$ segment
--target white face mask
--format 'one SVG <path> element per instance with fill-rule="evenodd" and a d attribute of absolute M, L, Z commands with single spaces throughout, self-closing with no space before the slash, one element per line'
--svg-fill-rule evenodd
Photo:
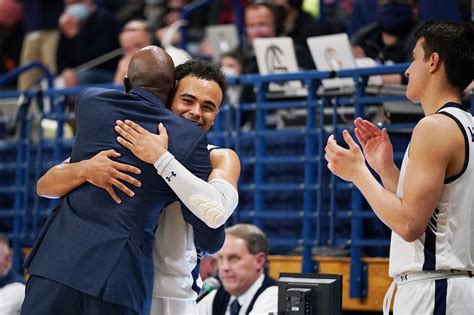
<path fill-rule="evenodd" d="M 235 68 L 224 66 L 223 67 L 222 65 L 221 70 L 227 77 L 234 77 L 238 76 L 237 70 Z"/>
<path fill-rule="evenodd" d="M 84 20 L 88 17 L 89 13 L 88 5 L 85 3 L 77 3 L 69 5 L 68 5 L 65 12 L 75 17 L 79 20 Z"/>

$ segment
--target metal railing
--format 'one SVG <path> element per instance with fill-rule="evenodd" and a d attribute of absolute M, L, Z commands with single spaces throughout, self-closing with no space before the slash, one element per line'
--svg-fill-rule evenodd
<path fill-rule="evenodd" d="M 301 248 L 303 273 L 316 271 L 312 258 L 316 249 L 325 246 L 350 249 L 351 262 L 350 297 L 364 298 L 367 293 L 367 277 L 366 268 L 361 260 L 364 248 L 387 248 L 389 244 L 388 237 L 376 238 L 366 235 L 365 222 L 378 222 L 372 211 L 367 208 L 361 195 L 353 186 L 336 178 L 327 170 L 324 158 L 324 147 L 329 134 L 340 135 L 342 127 L 352 130 L 352 124 L 340 124 L 341 110 L 350 106 L 355 116 L 365 117 L 368 104 L 379 104 L 389 100 L 406 100 L 403 95 L 370 95 L 366 92 L 368 76 L 378 74 L 403 73 L 407 64 L 365 69 L 358 69 L 335 72 L 309 71 L 295 73 L 264 75 L 248 75 L 229 79 L 230 84 L 251 85 L 255 89 L 256 101 L 237 105 L 223 104 L 209 137 L 210 142 L 221 146 L 234 148 L 241 160 L 243 174 L 239 184 L 240 204 L 233 218 L 233 222 L 251 222 L 262 228 L 269 236 L 271 247 Z M 14 214 L 13 237 L 16 255 L 20 255 L 19 246 L 30 245 L 53 205 L 34 195 L 34 182 L 52 165 L 61 162 L 71 149 L 72 139 L 65 139 L 62 127 L 73 113 L 67 113 L 64 102 L 65 96 L 77 94 L 83 87 L 71 89 L 47 89 L 43 91 L 26 91 L 25 97 L 41 99 L 46 96 L 54 99 L 52 110 L 48 113 L 42 113 L 40 119 L 53 119 L 59 123 L 54 139 L 45 139 L 41 133 L 38 141 L 34 144 L 31 139 L 31 119 L 25 106 L 21 113 L 21 132 L 16 144 L 16 161 L 13 166 L 16 171 L 16 183 L 8 192 L 16 197 L 11 209 L 0 209 L 2 213 Z M 307 96 L 288 99 L 269 99 L 268 83 L 301 80 L 308 91 Z M 268 125 L 266 119 L 270 113 L 283 110 L 305 110 L 304 123 L 297 127 L 278 128 Z M 320 92 L 321 80 L 333 77 L 352 77 L 356 83 L 353 93 L 339 94 Z M 241 128 L 244 112 L 255 113 L 255 128 L 251 130 Z M 410 128 L 410 124 L 388 125 L 391 131 Z M 22 94 L 16 91 L 0 92 L 0 99 Z M 0 162 L 0 172 L 6 169 L 8 163 Z M 290 231 L 292 235 L 284 234 L 284 230 Z M 4 149 L 0 140 L 0 153 Z"/>

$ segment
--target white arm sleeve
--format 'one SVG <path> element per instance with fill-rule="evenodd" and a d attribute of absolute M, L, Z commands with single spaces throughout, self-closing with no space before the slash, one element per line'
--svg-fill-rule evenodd
<path fill-rule="evenodd" d="M 211 228 L 216 228 L 224 224 L 231 215 L 237 206 L 238 202 L 238 192 L 231 184 L 222 179 L 213 179 L 208 183 L 197 177 L 189 171 L 178 161 L 174 157 L 171 153 L 167 152 L 160 157 L 160 158 L 154 165 L 158 173 L 171 188 L 190 211 Z"/>

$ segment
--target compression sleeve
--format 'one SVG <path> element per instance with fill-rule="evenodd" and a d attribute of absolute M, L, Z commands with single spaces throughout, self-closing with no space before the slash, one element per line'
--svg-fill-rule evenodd
<path fill-rule="evenodd" d="M 202 180 L 197 177 L 190 172 L 178 161 L 174 157 L 170 152 L 165 152 L 154 165 L 158 173 L 172 189 L 190 211 L 211 228 L 216 228 L 224 224 L 231 215 L 237 206 L 238 202 L 238 192 L 231 184 L 222 179 L 212 179 L 209 183 Z"/>

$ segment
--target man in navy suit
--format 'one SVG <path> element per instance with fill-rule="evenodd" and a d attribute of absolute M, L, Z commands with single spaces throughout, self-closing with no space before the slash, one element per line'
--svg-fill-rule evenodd
<path fill-rule="evenodd" d="M 154 166 L 139 160 L 129 151 L 122 148 L 115 140 L 113 129 L 117 120 L 132 119 L 139 122 L 147 130 L 155 132 L 157 124 L 161 122 L 167 126 L 169 137 L 169 151 L 197 176 L 206 180 L 210 172 L 210 165 L 205 134 L 194 124 L 170 112 L 164 106 L 174 82 L 174 69 L 172 60 L 165 52 L 157 47 L 150 46 L 141 50 L 132 58 L 124 84 L 128 93 L 96 88 L 87 89 L 78 95 L 76 106 L 77 134 L 71 157 L 71 163 L 90 158 L 100 151 L 112 148 L 121 153 L 120 162 L 134 165 L 142 170 L 138 178 L 143 185 L 133 198 L 122 198 L 123 202 L 118 205 L 109 197 L 107 192 L 88 183 L 84 184 L 64 197 L 59 207 L 53 211 L 30 255 L 25 265 L 32 276 L 28 284 L 25 301 L 22 308 L 22 314 L 145 314 L 151 297 L 153 274 L 152 252 L 155 228 L 160 209 L 178 199 L 169 187 L 156 172 Z M 224 239 L 216 241 L 219 248 Z"/>

